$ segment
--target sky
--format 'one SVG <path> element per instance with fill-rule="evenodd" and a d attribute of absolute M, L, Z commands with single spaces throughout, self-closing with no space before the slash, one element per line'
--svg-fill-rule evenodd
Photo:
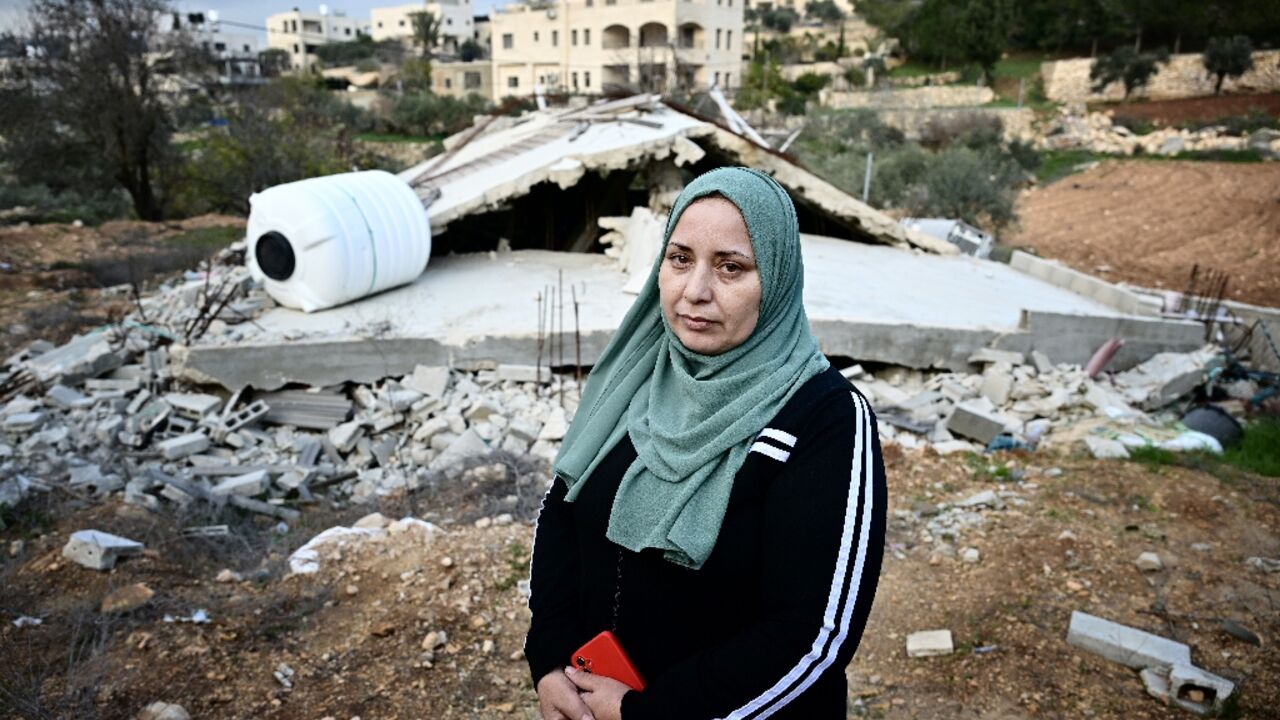
<path fill-rule="evenodd" d="M 290 10 L 294 7 L 305 10 L 316 11 L 321 3 L 316 0 L 170 0 L 181 12 L 205 12 L 217 9 L 220 19 L 261 26 L 269 15 Z M 368 18 L 370 8 L 408 4 L 414 0 L 324 0 L 331 10 L 345 12 L 348 16 Z M 18 29 L 22 22 L 23 11 L 29 4 L 27 0 L 0 0 L 0 32 Z M 473 0 L 474 11 L 479 14 L 487 13 L 494 6 L 506 5 L 508 0 Z"/>

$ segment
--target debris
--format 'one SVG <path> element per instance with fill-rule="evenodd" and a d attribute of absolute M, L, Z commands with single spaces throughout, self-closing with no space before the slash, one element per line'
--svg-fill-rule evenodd
<path fill-rule="evenodd" d="M 1220 620 L 1220 626 L 1224 632 L 1238 639 L 1255 646 L 1262 646 L 1261 638 L 1250 630 L 1242 625 L 1230 619 L 1224 618 Z"/>
<path fill-rule="evenodd" d="M 427 397 L 436 398 L 442 398 L 449 385 L 450 377 L 449 367 L 417 365 L 411 375 L 405 377 L 402 381 L 402 385 L 422 393 Z"/>
<path fill-rule="evenodd" d="M 551 383 L 551 373 L 550 368 L 525 365 L 515 365 L 499 364 L 496 371 L 498 381 Z"/>
<path fill-rule="evenodd" d="M 191 717 L 182 705 L 162 702 L 157 701 L 149 705 L 138 714 L 136 720 L 191 720 Z"/>
<path fill-rule="evenodd" d="M 429 469 L 443 472 L 448 476 L 452 477 L 461 472 L 461 466 L 467 459 L 487 454 L 490 450 L 487 444 L 478 436 L 474 430 L 469 429 L 448 446 L 436 459 L 431 462 Z"/>
<path fill-rule="evenodd" d="M 976 564 L 980 562 L 981 556 L 980 552 L 978 549 L 970 547 L 965 549 L 961 552 L 961 559 L 964 563 L 971 564 Z"/>
<path fill-rule="evenodd" d="M 991 348 L 981 348 L 968 357 L 968 362 L 974 364 L 989 364 L 1004 363 L 1010 366 L 1022 365 L 1026 360 L 1022 352 L 1004 351 Z M 1040 357 L 1044 357 L 1041 352 Z"/>
<path fill-rule="evenodd" d="M 1217 405 L 1200 405 L 1190 410 L 1182 416 L 1182 422 L 1188 429 L 1202 433 L 1212 437 L 1223 448 L 1230 446 L 1240 441 L 1243 436 L 1243 429 L 1238 421 L 1227 412 Z"/>
<path fill-rule="evenodd" d="M 1101 459 L 1129 459 L 1129 451 L 1120 441 L 1092 435 L 1083 439 L 1093 457 Z"/>
<path fill-rule="evenodd" d="M 328 430 L 350 417 L 352 410 L 352 403 L 339 393 L 322 391 L 284 390 L 262 395 L 259 399 L 265 403 L 269 408 L 262 418 L 264 422 L 320 430 Z"/>
<path fill-rule="evenodd" d="M 165 614 L 162 619 L 165 623 L 178 623 L 207 624 L 211 622 L 206 609 L 197 609 L 189 616 L 174 616 L 170 614 Z"/>
<path fill-rule="evenodd" d="M 59 384 L 51 387 L 46 393 L 45 397 L 56 406 L 66 410 L 82 409 L 92 406 L 93 400 L 68 387 Z"/>
<path fill-rule="evenodd" d="M 199 432 L 192 432 L 163 441 L 157 447 L 166 459 L 175 460 L 202 452 L 210 446 L 210 440 L 206 434 Z"/>
<path fill-rule="evenodd" d="M 266 491 L 268 480 L 268 474 L 266 470 L 258 470 L 224 479 L 210 491 L 213 495 L 228 495 L 233 494 L 251 497 L 259 495 Z"/>
<path fill-rule="evenodd" d="M 111 569 L 119 558 L 141 554 L 144 546 L 138 542 L 100 531 L 91 529 L 74 532 L 62 552 L 63 556 L 85 567 L 97 570 Z"/>
<path fill-rule="evenodd" d="M 1268 573 L 1280 572 L 1280 559 L 1265 558 L 1256 556 L 1247 558 L 1245 562 L 1246 565 L 1256 570 Z"/>
<path fill-rule="evenodd" d="M 1153 410 L 1164 406 L 1185 395 L 1202 383 L 1208 369 L 1219 355 L 1218 348 L 1210 346 L 1191 353 L 1159 353 L 1132 369 L 1116 375 L 1114 381 L 1130 402 L 1146 410 Z"/>
<path fill-rule="evenodd" d="M 20 628 L 30 626 L 38 626 L 44 623 L 41 618 L 24 615 L 17 618 L 12 623 L 15 627 Z"/>
<path fill-rule="evenodd" d="M 215 578 L 215 581 L 219 583 L 235 583 L 243 581 L 243 577 L 240 573 L 233 571 L 228 568 L 225 568 L 219 572 Z"/>
<path fill-rule="evenodd" d="M 909 634 L 906 641 L 907 653 L 909 657 L 920 657 L 943 656 L 952 654 L 954 650 L 951 630 L 943 630 L 921 631 Z"/>
<path fill-rule="evenodd" d="M 1135 564 L 1140 571 L 1147 572 L 1155 572 L 1163 569 L 1164 565 L 1160 558 L 1156 553 L 1150 552 L 1144 552 L 1136 559 Z"/>
<path fill-rule="evenodd" d="M 193 420 L 198 420 L 216 412 L 222 406 L 222 400 L 216 396 L 198 393 L 174 393 L 165 394 L 164 399 L 175 411 Z"/>
<path fill-rule="evenodd" d="M 1004 423 L 972 404 L 963 403 L 956 406 L 946 424 L 947 429 L 956 435 L 973 439 L 985 445 L 990 442 L 1003 431 Z"/>
<path fill-rule="evenodd" d="M 1234 683 L 1194 667 L 1190 658 L 1190 649 L 1187 645 L 1073 610 L 1067 637 L 1068 643 L 1143 672 L 1141 677 L 1151 695 L 1199 714 L 1215 713 L 1234 690 Z M 1192 699 L 1191 692 L 1199 692 L 1199 700 Z"/>

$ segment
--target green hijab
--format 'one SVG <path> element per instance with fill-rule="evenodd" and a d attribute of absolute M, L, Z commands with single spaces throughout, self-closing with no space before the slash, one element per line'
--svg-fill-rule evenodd
<path fill-rule="evenodd" d="M 663 244 L 645 285 L 587 379 L 581 401 L 552 469 L 568 485 L 567 501 L 574 501 L 592 472 L 626 432 L 638 454 L 625 473 L 612 505 L 607 531 L 609 540 L 634 551 L 658 547 L 674 564 L 699 569 L 712 552 L 727 508 L 735 476 L 745 461 L 751 442 L 804 382 L 829 367 L 811 332 L 802 302 L 803 269 L 796 211 L 786 191 L 768 175 L 749 168 L 722 168 L 705 173 L 689 184 L 677 199 L 666 225 Z M 747 341 L 719 355 L 705 355 L 686 349 L 666 323 L 660 307 L 658 276 L 670 236 L 683 212 L 696 200 L 709 195 L 721 195 L 740 209 L 752 241 L 762 289 L 759 319 Z"/>

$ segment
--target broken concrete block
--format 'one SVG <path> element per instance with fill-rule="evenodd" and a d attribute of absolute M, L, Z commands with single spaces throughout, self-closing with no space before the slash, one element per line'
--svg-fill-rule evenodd
<path fill-rule="evenodd" d="M 89 378 L 97 377 L 121 365 L 124 359 L 122 354 L 114 350 L 112 334 L 105 331 L 78 336 L 63 345 L 24 362 L 25 367 L 43 384 L 57 380 L 67 384 L 74 384 Z"/>
<path fill-rule="evenodd" d="M 968 362 L 972 364 L 983 364 L 1006 363 L 1011 366 L 1022 365 L 1025 361 L 1024 355 L 1018 352 L 998 350 L 993 348 L 981 348 L 976 351 L 968 358 Z"/>
<path fill-rule="evenodd" d="M 950 655 L 954 650 L 952 635 L 950 630 L 917 631 L 908 635 L 906 643 L 908 657 L 925 657 Z"/>
<path fill-rule="evenodd" d="M 1078 611 L 1072 611 L 1067 638 L 1068 643 L 1135 669 L 1150 667 L 1171 667 L 1176 664 L 1191 665 L 1190 650 L 1187 645 Z"/>
<path fill-rule="evenodd" d="M 1083 440 L 1093 456 L 1100 459 L 1125 459 L 1129 458 L 1128 450 L 1121 441 L 1090 435 Z"/>
<path fill-rule="evenodd" d="M 145 606 L 155 594 L 149 587 L 141 583 L 135 583 L 114 590 L 104 597 L 100 606 L 100 612 L 107 614 L 117 614 L 131 612 Z"/>
<path fill-rule="evenodd" d="M 1169 695 L 1173 703 L 1186 710 L 1201 715 L 1215 714 L 1221 710 L 1223 702 L 1233 693 L 1235 685 L 1230 681 L 1189 664 L 1174 664 L 1168 672 Z"/>
<path fill-rule="evenodd" d="M 222 406 L 222 400 L 216 396 L 198 393 L 167 393 L 163 398 L 175 411 L 189 418 L 197 420 L 214 413 Z"/>
<path fill-rule="evenodd" d="M 1132 402 L 1147 410 L 1157 409 L 1189 393 L 1203 382 L 1208 367 L 1214 363 L 1218 355 L 1216 348 L 1210 347 L 1190 353 L 1159 353 L 1132 369 L 1115 375 L 1114 382 Z"/>
<path fill-rule="evenodd" d="M 450 377 L 450 371 L 448 367 L 417 365 L 414 370 L 413 374 L 405 377 L 400 383 L 404 386 L 410 388 L 430 397 L 439 398 L 443 396 L 449 385 Z"/>
<path fill-rule="evenodd" d="M 100 379 L 90 379 L 85 381 L 84 385 L 85 389 L 96 394 L 99 393 L 119 391 L 126 393 L 130 393 L 138 391 L 141 387 L 141 382 L 136 378 L 104 378 Z"/>
<path fill-rule="evenodd" d="M 498 381 L 551 383 L 551 369 L 544 366 L 514 365 L 499 364 L 496 370 L 496 377 Z"/>
<path fill-rule="evenodd" d="M 554 441 L 563 439 L 568 428 L 568 422 L 564 410 L 559 407 L 554 407 L 547 416 L 537 438 L 538 440 L 547 441 Z"/>
<path fill-rule="evenodd" d="M 87 408 L 93 406 L 93 400 L 71 388 L 59 384 L 51 387 L 46 393 L 45 398 L 55 406 L 67 410 Z"/>
<path fill-rule="evenodd" d="M 19 413 L 6 417 L 3 424 L 3 429 L 7 432 L 22 433 L 34 431 L 43 425 L 47 417 L 45 413 L 41 412 L 32 412 L 28 413 Z"/>
<path fill-rule="evenodd" d="M 31 481 L 23 475 L 17 475 L 0 482 L 0 506 L 15 507 L 26 497 L 31 487 Z"/>
<path fill-rule="evenodd" d="M 356 521 L 351 527 L 355 528 L 370 529 L 382 529 L 387 527 L 391 521 L 380 513 L 375 512 L 365 516 Z"/>
<path fill-rule="evenodd" d="M 265 416 L 271 409 L 265 401 L 258 399 L 249 405 L 234 412 L 224 418 L 222 423 L 224 430 L 228 433 L 236 431 Z"/>
<path fill-rule="evenodd" d="M 967 402 L 956 405 L 946 424 L 947 429 L 955 435 L 970 438 L 986 445 L 1003 431 L 1004 424 L 1002 420 L 983 410 L 972 402 Z"/>
<path fill-rule="evenodd" d="M 210 440 L 204 433 L 194 432 L 177 436 L 161 442 L 157 447 L 165 458 L 169 460 L 179 459 L 202 452 L 210 447 Z"/>
<path fill-rule="evenodd" d="M 142 543 L 101 531 L 89 529 L 78 531 L 72 535 L 62 552 L 62 556 L 90 569 L 105 570 L 112 568 L 119 558 L 141 554 L 144 547 Z"/>
<path fill-rule="evenodd" d="M 393 412 L 398 413 L 409 410 L 413 405 L 424 398 L 424 393 L 415 389 L 405 389 L 403 388 L 387 393 L 387 398 Z"/>
<path fill-rule="evenodd" d="M 355 445 L 363 435 L 364 429 L 359 421 L 354 420 L 339 425 L 331 429 L 328 434 L 328 438 L 339 452 L 344 453 L 350 452 Z"/>
<path fill-rule="evenodd" d="M 1139 570 L 1146 572 L 1154 572 L 1163 569 L 1163 564 L 1159 556 L 1153 552 L 1145 552 L 1140 554 L 1135 563 Z"/>
<path fill-rule="evenodd" d="M 268 483 L 268 474 L 266 470 L 258 470 L 241 475 L 225 478 L 210 490 L 213 495 L 228 495 L 235 494 L 250 497 L 258 495 L 266 491 Z"/>
<path fill-rule="evenodd" d="M 1010 365 L 1003 362 L 997 362 L 988 366 L 983 374 L 983 381 L 980 391 L 981 395 L 987 398 L 996 406 L 1004 405 L 1009 399 L 1013 389 L 1015 379 Z"/>
<path fill-rule="evenodd" d="M 508 434 L 526 443 L 530 443 L 538 439 L 541 431 L 541 425 L 533 421 L 521 418 L 517 418 L 510 421 L 508 427 Z"/>
<path fill-rule="evenodd" d="M 413 436 L 413 441 L 421 443 L 428 443 L 436 435 L 449 429 L 448 421 L 440 417 L 435 417 L 427 420 L 416 430 Z"/>
<path fill-rule="evenodd" d="M 468 408 L 464 414 L 464 419 L 472 423 L 487 420 L 491 415 L 500 414 L 502 411 L 500 407 L 493 403 L 487 400 L 477 400 Z"/>
<path fill-rule="evenodd" d="M 443 471 L 446 475 L 451 477 L 460 471 L 460 465 L 468 459 L 488 453 L 490 448 L 474 431 L 468 430 L 451 443 L 432 463 L 429 469 Z"/>
<path fill-rule="evenodd" d="M 1043 374 L 1051 372 L 1055 367 L 1046 354 L 1037 350 L 1032 350 L 1030 354 L 1030 358 L 1038 373 Z"/>
<path fill-rule="evenodd" d="M 990 507 L 996 509 L 1000 509 L 1004 507 L 1005 503 L 994 490 L 984 490 L 969 497 L 957 503 L 959 507 L 969 508 L 980 507 Z"/>

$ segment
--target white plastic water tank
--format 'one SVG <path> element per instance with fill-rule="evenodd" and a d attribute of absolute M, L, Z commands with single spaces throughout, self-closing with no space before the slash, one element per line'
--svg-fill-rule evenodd
<path fill-rule="evenodd" d="M 411 282 L 425 270 L 431 251 L 430 225 L 425 207 L 409 185 L 388 172 L 376 170 L 313 178 L 277 186 L 251 196 L 247 235 L 247 263 L 253 275 L 262 281 L 267 292 L 282 305 L 311 312 L 339 305 L 383 290 Z"/>

